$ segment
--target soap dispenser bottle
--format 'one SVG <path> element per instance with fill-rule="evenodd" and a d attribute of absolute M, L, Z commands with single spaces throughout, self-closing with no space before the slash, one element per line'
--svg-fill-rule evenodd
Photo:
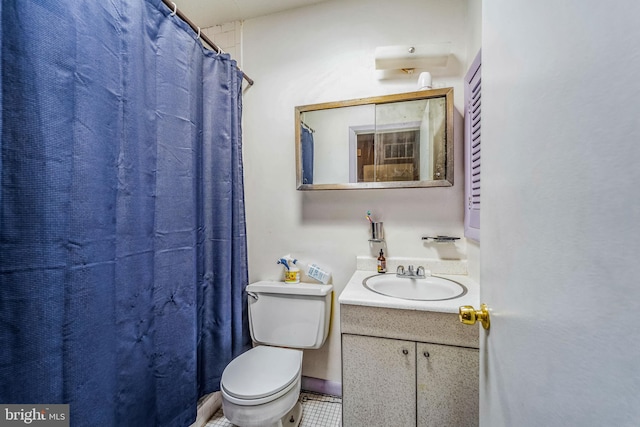
<path fill-rule="evenodd" d="M 384 256 L 383 251 L 384 250 L 380 249 L 380 253 L 378 258 L 377 261 L 377 269 L 378 273 L 386 273 L 386 260 Z"/>

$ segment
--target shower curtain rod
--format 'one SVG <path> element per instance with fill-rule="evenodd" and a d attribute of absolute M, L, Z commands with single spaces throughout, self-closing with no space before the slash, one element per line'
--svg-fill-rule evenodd
<path fill-rule="evenodd" d="M 195 32 L 199 34 L 199 38 L 209 45 L 212 49 L 218 52 L 223 51 L 209 39 L 206 35 L 201 33 L 201 29 L 196 25 L 178 9 L 175 3 L 171 1 L 167 0 L 162 0 L 162 2 L 180 18 L 188 24 Z M 250 86 L 254 85 L 254 81 L 250 78 L 241 70 L 243 78 L 247 81 Z"/>
<path fill-rule="evenodd" d="M 315 130 L 310 127 L 310 126 L 305 123 L 306 122 L 301 121 L 301 125 L 310 131 L 310 132 L 315 133 Z"/>

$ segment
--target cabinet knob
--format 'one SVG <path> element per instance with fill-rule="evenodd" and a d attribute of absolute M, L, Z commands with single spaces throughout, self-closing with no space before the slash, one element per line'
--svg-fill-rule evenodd
<path fill-rule="evenodd" d="M 403 349 L 402 352 L 404 355 L 408 355 L 408 353 L 409 353 L 407 349 Z"/>

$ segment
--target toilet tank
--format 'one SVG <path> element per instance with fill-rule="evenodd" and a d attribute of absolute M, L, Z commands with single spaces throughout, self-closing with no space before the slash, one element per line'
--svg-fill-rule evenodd
<path fill-rule="evenodd" d="M 317 349 L 323 345 L 328 334 L 331 314 L 332 298 L 332 285 L 314 284 L 309 283 L 289 284 L 272 281 L 260 281 L 247 286 L 249 321 L 251 335 L 255 343 L 266 345 L 305 349 Z"/>

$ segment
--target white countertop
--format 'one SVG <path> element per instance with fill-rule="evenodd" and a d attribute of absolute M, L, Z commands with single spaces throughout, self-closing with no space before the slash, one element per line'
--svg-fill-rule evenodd
<path fill-rule="evenodd" d="M 363 280 L 370 276 L 377 275 L 375 271 L 356 270 L 337 300 L 341 304 L 368 306 L 412 310 L 429 311 L 449 313 L 458 313 L 459 306 L 466 305 L 479 306 L 479 285 L 474 281 L 465 275 L 433 274 L 435 276 L 453 280 L 463 285 L 467 288 L 468 292 L 462 297 L 449 300 L 439 301 L 423 301 L 407 300 L 390 297 L 376 293 L 364 287 Z M 385 273 L 394 275 L 396 273 Z"/>

